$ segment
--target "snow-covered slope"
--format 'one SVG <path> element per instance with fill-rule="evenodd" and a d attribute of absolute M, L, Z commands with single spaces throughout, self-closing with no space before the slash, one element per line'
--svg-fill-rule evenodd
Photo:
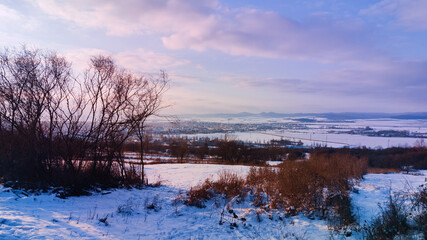
<path fill-rule="evenodd" d="M 161 164 L 146 166 L 150 181 L 157 181 L 159 173 L 164 185 L 156 188 L 106 191 L 97 192 L 90 196 L 72 197 L 65 199 L 60 199 L 51 194 L 31 195 L 27 196 L 21 192 L 0 186 L 0 239 L 190 239 L 270 239 L 283 238 L 328 239 L 331 233 L 325 221 L 316 219 L 311 220 L 301 215 L 287 218 L 279 212 L 261 213 L 248 202 L 229 204 L 233 212 L 223 211 L 226 205 L 225 201 L 209 202 L 204 209 L 184 206 L 180 198 L 186 195 L 184 191 L 225 169 L 245 174 L 250 167 L 238 166 L 183 164 Z M 368 174 L 358 188 L 359 193 L 351 195 L 358 208 L 361 220 L 369 220 L 378 210 L 377 203 L 385 201 L 390 184 L 394 190 L 405 190 L 408 182 L 413 188 L 425 182 L 426 175 L 386 174 Z M 358 234 L 353 234 L 351 238 L 358 238 Z M 234 212 L 238 218 L 233 218 Z M 222 218 L 223 224 L 218 224 Z M 421 174 L 427 174 L 426 170 Z"/>

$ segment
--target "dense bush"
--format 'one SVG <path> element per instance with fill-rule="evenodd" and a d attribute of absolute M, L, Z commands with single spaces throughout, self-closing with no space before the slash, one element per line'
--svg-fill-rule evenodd
<path fill-rule="evenodd" d="M 285 207 L 291 207 L 299 211 L 304 211 L 308 212 L 313 211 L 320 213 L 322 216 L 329 215 L 334 215 L 330 213 L 342 214 L 341 217 L 346 217 L 346 222 L 352 222 L 351 214 L 348 213 L 349 209 L 343 209 L 343 207 L 351 207 L 348 203 L 348 195 L 354 181 L 361 179 L 366 172 L 367 168 L 366 159 L 361 159 L 347 155 L 335 154 L 331 155 L 312 155 L 309 160 L 300 162 L 285 162 L 277 173 L 277 178 L 271 184 L 276 183 L 277 192 L 272 197 L 278 206 Z"/>
<path fill-rule="evenodd" d="M 204 206 L 204 202 L 210 199 L 217 194 L 221 194 L 229 199 L 235 197 L 243 200 L 249 190 L 253 205 L 269 209 L 273 208 L 286 210 L 289 214 L 294 214 L 298 212 L 315 213 L 322 217 L 329 217 L 337 225 L 347 225 L 354 222 L 354 217 L 352 213 L 349 192 L 355 182 L 361 179 L 366 172 L 367 168 L 367 163 L 366 159 L 361 159 L 347 155 L 337 154 L 326 155 L 326 154 L 316 155 L 312 155 L 310 159 L 303 161 L 286 161 L 280 168 L 266 167 L 252 167 L 249 172 L 245 181 L 234 174 L 225 172 L 221 173 L 217 181 L 207 180 L 201 185 L 188 191 L 187 205 Z"/>
<path fill-rule="evenodd" d="M 367 168 L 366 159 L 359 159 L 348 155 L 334 154 L 332 155 L 312 155 L 309 160 L 296 162 L 294 161 L 285 161 L 278 170 L 259 170 L 254 169 L 250 171 L 247 179 L 249 184 L 258 189 L 262 189 L 267 195 L 271 196 L 271 205 L 274 207 L 281 207 L 283 208 L 291 206 L 299 210 L 304 210 L 309 211 L 315 209 L 320 209 L 326 206 L 326 200 L 337 195 L 346 195 L 352 185 L 353 181 L 361 179 Z"/>

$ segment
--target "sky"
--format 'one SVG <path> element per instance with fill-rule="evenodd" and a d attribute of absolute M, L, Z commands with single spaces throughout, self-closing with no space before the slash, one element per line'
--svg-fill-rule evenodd
<path fill-rule="evenodd" d="M 144 74 L 157 74 L 161 69 L 167 72 L 171 81 L 170 88 L 164 98 L 165 104 L 172 105 L 165 112 L 173 114 L 204 114 L 208 113 L 269 112 L 291 113 L 312 112 L 427 112 L 427 0 L 255 0 L 72 0 L 0 0 L 0 48 L 26 46 L 56 51 L 72 62 L 75 72 L 79 73 L 87 66 L 90 56 L 101 54 L 112 56 L 119 65 L 134 72 Z"/>

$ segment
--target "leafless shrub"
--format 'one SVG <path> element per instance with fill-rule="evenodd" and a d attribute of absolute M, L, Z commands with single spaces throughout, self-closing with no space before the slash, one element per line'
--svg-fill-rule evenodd
<path fill-rule="evenodd" d="M 416 225 L 416 229 L 417 229 L 423 233 L 425 239 L 427 236 L 427 186 L 423 185 L 422 185 L 419 190 L 419 191 L 415 193 L 413 198 L 412 201 L 413 206 L 412 209 L 413 211 L 414 209 L 417 214 L 414 218 Z"/>
<path fill-rule="evenodd" d="M 87 215 L 87 217 L 90 221 L 91 220 L 95 219 L 95 215 L 96 217 L 98 216 L 97 211 L 97 207 L 94 207 L 93 212 L 92 209 L 90 209 Z"/>
<path fill-rule="evenodd" d="M 363 228 L 365 235 L 366 239 L 380 239 L 378 240 L 387 239 L 393 239 L 397 236 L 405 236 L 410 230 L 410 226 L 408 222 L 408 218 L 409 212 L 403 204 L 403 200 L 393 196 L 390 192 L 388 201 L 385 206 L 379 206 L 381 210 L 379 216 L 374 219 L 371 224 L 365 225 Z"/>
<path fill-rule="evenodd" d="M 137 206 L 129 199 L 129 200 L 125 201 L 127 202 L 123 204 L 118 206 L 117 210 L 117 214 L 118 213 L 125 216 L 129 216 L 133 215 Z"/>
<path fill-rule="evenodd" d="M 146 183 L 147 186 L 152 187 L 160 187 L 162 184 L 162 180 L 160 175 L 157 175 L 155 181 L 154 181 L 151 183 L 150 184 Z"/>
<path fill-rule="evenodd" d="M 99 223 L 101 223 L 105 225 L 105 226 L 109 226 L 109 222 L 107 221 L 109 216 L 108 213 L 107 215 L 103 217 L 98 219 Z"/>
<path fill-rule="evenodd" d="M 339 229 L 343 226 L 347 226 L 352 224 L 356 221 L 352 209 L 351 200 L 349 195 L 345 194 L 338 195 L 334 195 L 327 198 L 326 203 L 326 207 L 332 207 L 334 211 L 328 211 L 328 215 L 327 218 L 329 222 L 329 226 L 335 229 Z"/>
<path fill-rule="evenodd" d="M 174 211 L 175 215 L 179 215 L 178 211 L 178 207 L 182 204 L 184 204 L 185 200 L 185 196 L 184 198 L 183 193 L 181 189 L 180 189 L 178 193 L 174 198 L 172 201 L 172 206 L 174 207 Z"/>
<path fill-rule="evenodd" d="M 147 197 L 144 202 L 144 208 L 148 210 L 154 210 L 156 212 L 160 211 L 162 207 L 161 206 L 159 199 L 159 195 L 155 195 L 151 200 L 149 199 L 151 198 Z"/>

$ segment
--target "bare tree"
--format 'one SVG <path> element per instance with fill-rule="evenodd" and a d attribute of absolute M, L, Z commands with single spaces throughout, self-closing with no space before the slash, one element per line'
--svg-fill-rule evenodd
<path fill-rule="evenodd" d="M 6 144 L 10 150 L 7 153 L 10 162 L 14 162 L 18 159 L 25 160 L 16 164 L 22 164 L 28 169 L 33 169 L 32 173 L 42 175 L 51 165 L 53 158 L 52 144 L 55 130 L 54 124 L 57 119 L 57 110 L 64 97 L 64 87 L 70 79 L 70 65 L 64 58 L 60 57 L 54 53 L 44 52 L 37 50 L 29 50 L 24 47 L 20 51 L 16 50 L 5 50 L 0 57 L 0 114 L 3 126 L 8 126 L 3 130 L 7 131 L 10 137 L 10 142 Z"/>
<path fill-rule="evenodd" d="M 423 138 L 419 138 L 421 139 L 417 139 L 414 144 L 414 147 L 420 149 L 425 149 L 427 146 L 427 145 Z"/>
<path fill-rule="evenodd" d="M 169 87 L 169 78 L 165 71 L 160 71 L 160 74 L 156 77 L 148 76 L 150 77 L 141 77 L 135 82 L 136 88 L 135 97 L 129 101 L 129 107 L 126 111 L 126 115 L 131 125 L 132 132 L 134 132 L 138 139 L 140 144 L 139 151 L 140 149 L 140 170 L 143 183 L 146 183 L 144 168 L 144 150 L 145 128 L 147 119 L 152 116 L 158 114 L 160 110 L 166 108 L 167 106 L 162 104 L 162 97 Z"/>
<path fill-rule="evenodd" d="M 12 168 L 18 170 L 23 178 L 35 173 L 30 177 L 40 180 L 56 177 L 74 184 L 76 179 L 84 181 L 81 176 L 89 177 L 94 181 L 110 181 L 120 175 L 123 182 L 144 181 L 143 151 L 144 129 L 147 118 L 156 114 L 165 107 L 162 103 L 162 96 L 168 88 L 168 76 L 163 70 L 158 77 L 138 75 L 118 67 L 110 57 L 100 56 L 92 57 L 89 66 L 82 79 L 72 76 L 71 65 L 63 58 L 53 53 L 31 50 L 24 47 L 20 50 L 6 50 L 0 54 L 0 174 L 2 175 Z M 141 159 L 141 169 L 140 176 L 125 166 L 123 152 L 124 143 L 132 136 L 137 136 L 140 141 Z M 91 173 L 81 173 L 90 169 Z"/>
<path fill-rule="evenodd" d="M 170 154 L 178 159 L 180 163 L 182 163 L 185 156 L 186 157 L 189 153 L 188 139 L 186 138 L 176 138 L 175 140 L 174 138 L 170 144 Z"/>
<path fill-rule="evenodd" d="M 119 149 L 130 136 L 136 135 L 140 143 L 140 152 L 141 180 L 144 184 L 144 169 L 143 154 L 145 133 L 144 132 L 145 125 L 148 118 L 156 114 L 166 106 L 162 105 L 162 97 L 168 87 L 168 76 L 163 70 L 158 77 L 146 76 L 140 76 L 126 71 L 117 67 L 111 58 L 99 56 L 91 59 L 91 68 L 86 72 L 85 81 L 86 90 L 89 97 L 90 125 L 88 136 L 94 135 L 92 140 L 94 153 L 94 170 L 98 161 L 99 154 L 105 153 L 106 149 L 111 151 L 107 155 L 109 167 L 111 167 L 111 163 L 114 157 L 121 165 L 122 172 L 125 176 L 124 165 L 123 158 L 114 156 L 115 153 L 121 154 Z M 96 151 L 102 144 L 103 152 Z"/>

